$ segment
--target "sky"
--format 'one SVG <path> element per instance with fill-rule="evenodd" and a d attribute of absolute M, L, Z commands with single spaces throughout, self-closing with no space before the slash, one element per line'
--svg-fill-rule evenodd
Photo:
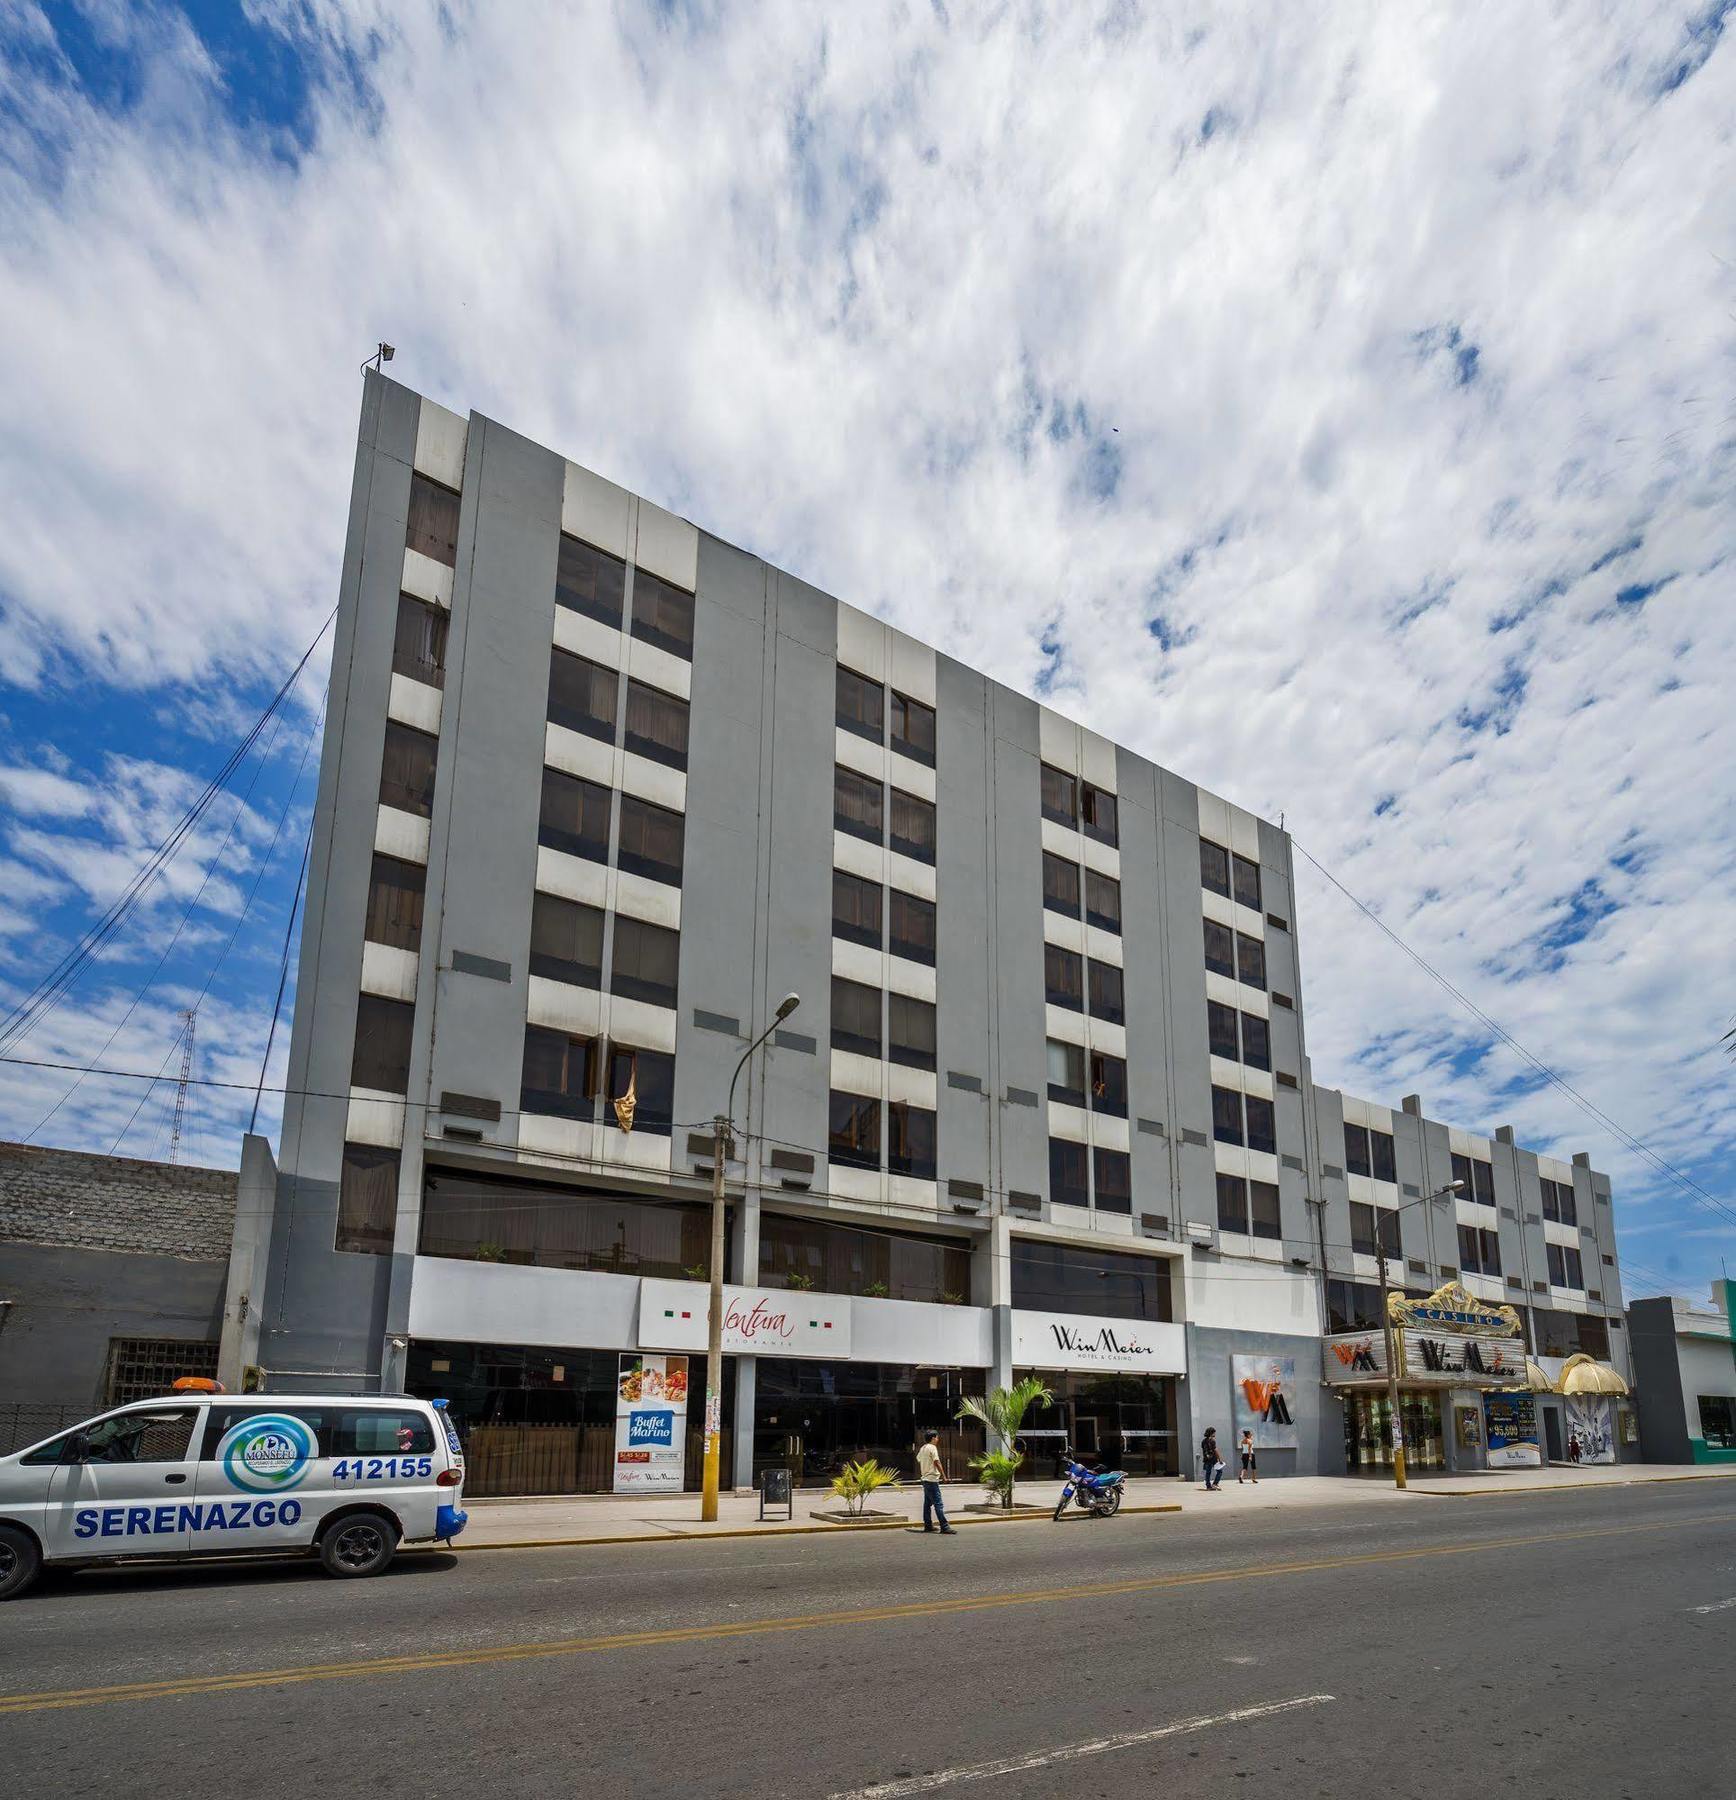
<path fill-rule="evenodd" d="M 1594 1163 L 1614 1177 L 1627 1292 L 1700 1291 L 1736 1253 L 1736 1063 L 1720 1041 L 1736 1021 L 1736 4 L 1132 6 L 461 5 L 0 0 L 0 1012 L 9 1012 L 111 904 L 315 642 L 336 598 L 364 357 L 391 340 L 394 376 L 460 412 L 484 411 L 1289 828 L 1314 1078 L 1390 1104 L 1417 1091 L 1431 1115 Z M 168 1151 L 187 1008 L 197 1076 L 182 1124 L 181 1158 L 233 1166 L 263 1063 L 316 771 L 327 640 L 320 640 L 280 711 L 123 927 L 9 1054 L 168 1074 L 161 1085 L 0 1062 L 0 1135 L 144 1156 Z M 1381 929 L 1407 943 L 1486 1017 L 1466 1010 Z M 1572 1086 L 1548 1082 L 1486 1019 Z"/>

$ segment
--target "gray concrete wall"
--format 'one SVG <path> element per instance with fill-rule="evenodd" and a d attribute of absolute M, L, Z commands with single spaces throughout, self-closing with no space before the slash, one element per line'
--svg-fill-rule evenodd
<path fill-rule="evenodd" d="M 1297 1427 L 1296 1449 L 1260 1449 L 1258 1463 L 1261 1479 L 1298 1475 L 1332 1475 L 1345 1473 L 1342 1403 L 1322 1382 L 1321 1339 L 1269 1333 L 1224 1331 L 1190 1325 L 1188 1329 L 1188 1379 L 1178 1386 L 1178 1430 L 1182 1432 L 1183 1467 L 1199 1472 L 1198 1444 L 1207 1426 L 1214 1426 L 1228 1463 L 1224 1479 L 1233 1481 L 1238 1470 L 1232 1388 L 1232 1356 L 1294 1357 L 1296 1378 L 1289 1396 Z"/>

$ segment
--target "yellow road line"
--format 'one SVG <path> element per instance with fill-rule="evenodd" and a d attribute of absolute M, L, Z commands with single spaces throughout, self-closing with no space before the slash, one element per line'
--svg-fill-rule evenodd
<path fill-rule="evenodd" d="M 104 1687 L 0 1695 L 0 1716 L 122 1702 L 174 1698 L 311 1682 L 536 1660 L 554 1657 L 722 1640 L 829 1627 L 891 1622 L 1057 1602 L 1069 1602 L 1230 1582 L 1666 1530 L 1705 1522 L 1698 1519 L 1674 1519 L 1340 1556 L 846 1610 L 558 1640 L 142 1682 Z"/>

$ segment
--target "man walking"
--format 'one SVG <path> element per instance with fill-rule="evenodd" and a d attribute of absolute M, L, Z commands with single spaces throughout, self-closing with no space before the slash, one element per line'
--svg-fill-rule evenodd
<path fill-rule="evenodd" d="M 941 1492 L 944 1470 L 938 1448 L 938 1432 L 930 1431 L 918 1451 L 917 1464 L 923 1491 L 923 1530 L 932 1533 L 936 1528 L 932 1520 L 938 1515 L 940 1534 L 956 1535 L 947 1520 Z"/>
<path fill-rule="evenodd" d="M 1208 1427 L 1201 1441 L 1201 1459 L 1204 1471 L 1206 1492 L 1218 1492 L 1225 1460 L 1218 1446 L 1215 1427 Z"/>

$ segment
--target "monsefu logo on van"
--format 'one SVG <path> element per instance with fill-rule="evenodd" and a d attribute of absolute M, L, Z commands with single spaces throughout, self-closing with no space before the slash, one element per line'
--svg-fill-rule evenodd
<path fill-rule="evenodd" d="M 255 1492 L 280 1493 L 294 1488 L 305 1478 L 310 1461 L 318 1454 L 312 1431 L 303 1421 L 285 1414 L 255 1414 L 229 1429 L 218 1446 L 217 1461 L 232 1485 Z"/>

